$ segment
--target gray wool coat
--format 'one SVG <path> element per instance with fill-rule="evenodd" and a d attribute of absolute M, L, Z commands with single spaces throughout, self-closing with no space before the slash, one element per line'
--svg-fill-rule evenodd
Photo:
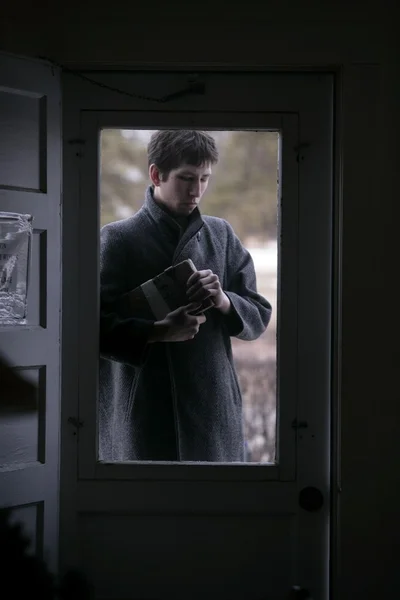
<path fill-rule="evenodd" d="M 235 336 L 243 340 L 255 340 L 265 331 L 271 315 L 271 304 L 257 293 L 254 266 L 249 252 L 244 248 L 230 225 L 223 219 L 201 215 L 197 208 L 192 214 L 184 232 L 175 220 L 153 200 L 152 190 L 149 186 L 143 207 L 132 217 L 104 226 L 101 231 L 100 287 L 101 291 L 99 403 L 99 459 L 105 461 L 142 460 L 216 461 L 231 462 L 244 461 L 244 442 L 242 416 L 242 400 L 232 356 L 231 337 Z M 213 308 L 205 312 L 207 319 L 194 339 L 183 342 L 161 342 L 148 344 L 147 340 L 154 321 L 149 314 L 134 318 L 123 310 L 120 303 L 121 296 L 168 267 L 187 258 L 191 258 L 198 270 L 210 269 L 218 275 L 223 289 L 230 299 L 233 308 L 228 316 Z"/>

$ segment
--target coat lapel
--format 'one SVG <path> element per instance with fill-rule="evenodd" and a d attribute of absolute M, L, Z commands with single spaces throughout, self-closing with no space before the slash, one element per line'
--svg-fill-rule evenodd
<path fill-rule="evenodd" d="M 144 207 L 156 224 L 163 238 L 168 240 L 170 245 L 172 241 L 175 245 L 175 250 L 173 254 L 172 264 L 179 262 L 178 258 L 186 244 L 200 231 L 204 224 L 198 207 L 191 214 L 187 228 L 181 236 L 181 228 L 175 219 L 166 211 L 154 201 L 152 186 L 149 186 L 146 191 Z"/>

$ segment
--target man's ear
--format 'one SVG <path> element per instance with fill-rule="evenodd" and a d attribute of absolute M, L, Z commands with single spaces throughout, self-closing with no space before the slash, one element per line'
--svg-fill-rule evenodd
<path fill-rule="evenodd" d="M 149 168 L 149 176 L 152 183 L 157 187 L 160 185 L 161 179 L 161 175 L 160 171 L 156 165 L 155 164 L 151 164 Z"/>

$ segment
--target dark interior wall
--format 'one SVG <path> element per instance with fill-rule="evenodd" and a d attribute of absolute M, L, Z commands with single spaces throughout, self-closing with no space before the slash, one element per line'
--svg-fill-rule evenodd
<path fill-rule="evenodd" d="M 155 63 L 180 63 L 185 62 L 270 65 L 274 64 L 290 66 L 299 63 L 306 65 L 336 63 L 339 53 L 343 61 L 352 60 L 375 61 L 380 51 L 382 23 L 387 19 L 386 2 L 331 0 L 310 0 L 306 3 L 288 0 L 279 3 L 250 1 L 245 3 L 245 8 L 220 0 L 204 2 L 195 6 L 176 0 L 168 2 L 128 2 L 121 0 L 104 5 L 94 0 L 65 0 L 55 3 L 44 0 L 33 2 L 23 0 L 18 3 L 5 3 L 0 9 L 0 15 L 4 15 L 0 37 L 2 46 L 12 51 L 50 57 L 66 62 L 110 64 Z"/>
<path fill-rule="evenodd" d="M 0 48 L 16 53 L 48 57 L 69 65 L 117 66 L 154 65 L 167 67 L 184 64 L 279 67 L 292 68 L 339 67 L 343 86 L 340 97 L 343 153 L 341 168 L 343 187 L 343 304 L 341 334 L 340 429 L 341 455 L 341 493 L 338 529 L 340 554 L 339 569 L 341 584 L 340 600 L 356 598 L 392 598 L 397 585 L 399 516 L 398 433 L 399 408 L 398 363 L 398 304 L 394 289 L 397 277 L 397 177 L 400 92 L 397 82 L 399 53 L 394 15 L 386 2 L 310 2 L 305 5 L 294 0 L 270 7 L 266 4 L 246 2 L 246 13 L 229 3 L 201 3 L 194 8 L 187 3 L 129 4 L 114 2 L 104 8 L 93 2 L 79 3 L 65 0 L 58 5 L 41 3 L 3 7 L 4 17 L 0 26 Z"/>

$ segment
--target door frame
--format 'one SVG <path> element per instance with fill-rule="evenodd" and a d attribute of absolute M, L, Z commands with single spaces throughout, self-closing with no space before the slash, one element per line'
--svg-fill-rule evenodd
<path fill-rule="evenodd" d="M 332 76 L 334 83 L 333 106 L 333 154 L 332 169 L 333 227 L 332 234 L 333 254 L 332 277 L 332 311 L 331 394 L 330 414 L 331 422 L 330 457 L 330 552 L 331 556 L 329 581 L 330 597 L 334 597 L 336 588 L 339 540 L 338 535 L 338 495 L 341 491 L 340 482 L 340 382 L 341 373 L 340 350 L 342 250 L 342 198 L 343 194 L 342 169 L 342 72 L 341 68 L 289 68 L 271 67 L 265 68 L 207 65 L 194 65 L 190 68 L 184 63 L 167 65 L 135 65 L 134 71 L 170 73 L 174 71 L 204 73 L 222 72 L 245 75 L 252 72 L 267 74 L 299 75 L 312 73 Z M 76 372 L 71 363 L 72 340 L 77 331 L 78 324 L 69 322 L 69 316 L 74 309 L 73 302 L 63 311 L 63 399 L 68 396 L 76 381 Z M 78 183 L 71 169 L 71 154 L 75 153 L 78 159 L 80 139 L 71 140 L 69 148 L 64 142 L 64 181 L 68 181 L 68 208 L 64 211 L 63 228 L 68 228 L 73 221 L 73 211 L 78 209 Z M 94 76 L 99 73 L 119 71 L 128 71 L 129 67 L 119 68 L 99 65 L 84 73 L 76 72 L 78 77 Z M 62 250 L 68 261 L 79 261 L 79 250 L 68 240 Z M 67 292 L 69 285 L 74 284 L 74 278 L 64 268 L 63 279 L 63 299 L 69 298 Z M 74 125 L 65 113 L 64 118 L 64 132 L 71 126 L 74 131 Z M 62 452 L 72 451 L 76 454 L 67 439 Z M 62 420 L 69 418 L 68 412 L 62 402 Z M 74 440 L 75 434 L 71 432 L 70 441 Z M 70 101 L 67 94 L 65 105 Z M 69 68 L 69 72 L 73 73 L 74 69 Z M 68 302 L 63 303 L 67 307 Z"/>

